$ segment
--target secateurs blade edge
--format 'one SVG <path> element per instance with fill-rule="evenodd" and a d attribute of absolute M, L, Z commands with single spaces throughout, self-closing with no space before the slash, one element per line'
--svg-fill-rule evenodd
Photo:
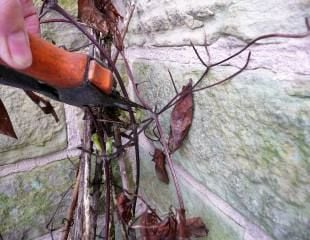
<path fill-rule="evenodd" d="M 61 102 L 76 106 L 115 106 L 124 109 L 128 109 L 128 107 L 137 107 L 142 108 L 144 107 L 120 96 L 118 92 L 113 90 L 113 76 L 111 71 L 100 64 L 95 60 L 84 54 L 80 53 L 72 53 L 59 48 L 48 42 L 36 36 L 29 34 L 30 44 L 33 57 L 33 63 L 29 68 L 22 70 L 15 70 L 7 66 L 0 59 L 0 84 L 11 86 L 40 93 Z"/>

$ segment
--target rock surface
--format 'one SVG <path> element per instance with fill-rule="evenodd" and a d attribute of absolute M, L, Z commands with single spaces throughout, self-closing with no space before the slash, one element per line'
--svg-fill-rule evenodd
<path fill-rule="evenodd" d="M 309 0 L 298 0 L 280 1 L 282 0 L 269 1 L 249 0 L 251 1 L 217 0 L 203 1 L 187 0 L 189 1 L 179 0 L 172 1 L 166 0 L 142 0 L 137 2 L 136 12 L 130 27 L 130 33 L 128 39 L 128 45 L 149 46 L 173 46 L 188 45 L 190 40 L 196 43 L 204 44 L 204 39 L 206 35 L 210 43 L 215 41 L 219 38 L 228 35 L 247 40 L 263 34 L 274 32 L 295 32 L 303 28 L 304 22 L 304 17 L 309 17 L 310 5 Z"/>
<path fill-rule="evenodd" d="M 244 229 L 214 206 L 197 191 L 188 184 L 185 179 L 179 178 L 186 208 L 187 216 L 190 217 L 201 217 L 209 230 L 208 238 L 201 238 L 199 239 L 218 240 L 223 240 L 227 239 L 234 240 L 240 240 L 244 234 Z M 143 151 L 141 155 L 141 169 L 142 167 L 141 176 L 141 184 L 142 194 L 147 197 L 148 203 L 157 210 L 159 215 L 163 216 L 169 212 L 169 206 L 177 207 L 178 203 L 175 196 L 175 192 L 170 175 L 170 183 L 168 186 L 157 179 L 154 168 L 154 163 L 152 162 L 152 158 L 148 153 L 153 150 L 146 147 L 149 151 Z"/>
<path fill-rule="evenodd" d="M 53 216 L 54 212 L 59 208 L 55 215 L 55 219 L 49 227 L 57 229 L 62 225 L 62 221 L 65 216 L 66 210 L 69 205 L 70 192 L 70 188 L 75 178 L 75 170 L 71 162 L 67 160 L 62 160 L 36 169 L 26 173 L 21 173 L 0 178 L 0 232 L 4 240 L 29 239 L 33 239 L 44 234 L 48 233 L 47 225 Z"/>
<path fill-rule="evenodd" d="M 248 69 L 230 82 L 195 94 L 194 122 L 184 146 L 173 156 L 176 162 L 198 181 L 227 202 L 248 219 L 262 228 L 274 239 L 292 239 L 305 240 L 309 238 L 310 210 L 309 202 L 310 192 L 309 184 L 310 150 L 310 94 L 310 39 L 274 39 L 265 41 L 252 47 L 252 57 Z M 304 17 L 309 16 L 310 1 L 210 1 L 197 3 L 196 1 L 146 1 L 139 1 L 127 43 L 131 47 L 127 54 L 138 82 L 147 82 L 139 85 L 139 90 L 148 101 L 161 107 L 175 94 L 166 69 L 171 70 L 179 90 L 191 78 L 195 82 L 199 77 L 203 69 L 192 50 L 188 46 L 190 40 L 197 44 L 203 44 L 205 32 L 210 44 L 211 62 L 215 62 L 235 52 L 245 45 L 245 41 L 263 34 L 274 32 L 301 33 L 305 32 Z M 203 82 L 202 86 L 222 79 L 244 66 L 246 54 L 226 64 L 211 71 L 208 77 Z M 151 197 L 168 195 L 167 190 L 160 190 L 156 193 L 146 190 Z M 167 133 L 169 132 L 169 113 L 161 117 Z M 207 59 L 204 48 L 198 47 L 199 52 Z M 190 25 L 193 21 L 191 17 L 200 22 Z"/>
<path fill-rule="evenodd" d="M 193 176 L 214 192 L 226 200 L 239 211 L 263 227 L 277 239 L 307 239 L 307 232 L 309 221 L 309 203 L 307 199 L 310 193 L 309 186 L 309 169 L 310 143 L 310 124 L 308 116 L 310 115 L 310 101 L 306 98 L 289 96 L 277 81 L 275 75 L 271 72 L 263 69 L 259 69 L 243 73 L 227 84 L 202 92 L 195 93 L 195 104 L 194 121 L 187 140 L 182 148 L 174 155 L 174 159 L 181 165 Z M 163 64 L 144 61 L 134 63 L 133 67 L 136 77 L 141 80 L 152 79 L 149 85 L 145 83 L 141 92 L 146 93 L 150 101 L 161 103 L 163 99 L 168 99 L 173 95 L 172 86 L 167 84 L 168 74 L 163 70 L 169 68 L 175 75 L 179 85 L 187 82 L 189 78 L 196 79 L 200 71 L 193 66 L 172 64 Z M 221 71 L 212 74 L 209 80 L 222 79 L 233 69 L 221 68 Z M 162 119 L 168 133 L 169 115 L 165 114 Z"/>
<path fill-rule="evenodd" d="M 3 165 L 15 162 L 19 160 L 41 156 L 50 153 L 66 148 L 67 144 L 67 140 L 65 120 L 63 105 L 59 103 L 52 102 L 60 121 L 57 123 L 51 114 L 45 115 L 38 106 L 27 97 L 23 91 L 8 87 L 0 86 L 0 95 L 7 109 L 18 138 L 17 140 L 0 134 L 0 165 Z"/>
<path fill-rule="evenodd" d="M 266 40 L 252 47 L 251 61 L 246 71 L 231 81 L 206 91 L 195 93 L 194 123 L 183 147 L 173 155 L 189 216 L 201 216 L 210 230 L 209 239 L 268 240 L 273 239 L 308 240 L 310 221 L 310 178 L 310 99 L 310 39 L 278 39 Z M 206 34 L 213 63 L 240 49 L 249 39 L 272 32 L 301 33 L 305 31 L 304 17 L 309 16 L 310 0 L 266 1 L 252 0 L 246 1 L 224 0 L 198 1 L 139 0 L 126 43 L 130 47 L 127 54 L 138 82 L 148 81 L 139 85 L 140 93 L 151 103 L 161 106 L 175 94 L 166 69 L 170 69 L 179 89 L 191 79 L 196 81 L 203 69 L 189 45 L 190 41 L 199 45 L 204 44 Z M 22 173 L 0 177 L 0 233 L 7 239 L 32 239 L 46 233 L 45 225 L 60 199 L 61 194 L 71 185 L 74 171 L 68 161 L 60 161 Z M 41 114 L 38 108 L 13 89 L 1 88 L 0 95 L 7 105 L 18 135 L 23 131 L 22 138 L 17 142 L 7 138 L 0 138 L 0 165 L 17 161 L 21 159 L 44 155 L 65 148 L 67 139 L 62 104 L 55 104 L 61 123 L 56 125 L 50 116 Z M 173 187 L 162 184 L 157 180 L 148 153 L 152 151 L 146 146 L 142 155 L 141 186 L 146 198 L 164 214 L 172 203 L 177 206 Z M 44 37 L 70 50 L 88 43 L 86 39 L 68 25 L 52 23 L 42 27 Z M 217 81 L 234 72 L 244 65 L 245 55 L 243 55 L 212 71 L 202 85 Z M 74 0 L 63 0 L 59 3 L 72 12 L 77 12 Z M 165 132 L 169 133 L 169 112 L 161 116 Z M 223 206 L 215 205 L 210 195 L 204 192 L 212 193 L 224 202 Z M 200 46 L 197 50 L 207 59 L 204 47 Z M 60 226 L 63 215 L 59 214 L 55 226 Z"/>

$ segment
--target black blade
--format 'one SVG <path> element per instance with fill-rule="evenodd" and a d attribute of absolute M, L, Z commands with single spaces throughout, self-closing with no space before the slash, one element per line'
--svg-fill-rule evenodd
<path fill-rule="evenodd" d="M 76 106 L 80 107 L 85 106 L 112 106 L 119 107 L 123 109 L 129 109 L 127 108 L 132 107 L 145 108 L 138 104 L 121 97 L 118 93 L 114 91 L 111 95 L 107 95 L 94 86 L 89 82 L 85 82 L 78 87 L 63 89 L 57 89 L 43 83 L 36 79 L 18 72 L 10 68 L 0 65 L 0 84 L 6 85 L 22 89 L 27 90 L 33 91 L 44 95 L 53 99 L 67 104 Z"/>

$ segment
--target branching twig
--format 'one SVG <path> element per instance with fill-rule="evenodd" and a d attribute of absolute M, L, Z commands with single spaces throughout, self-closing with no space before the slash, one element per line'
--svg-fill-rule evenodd
<path fill-rule="evenodd" d="M 207 86 L 196 89 L 193 89 L 193 92 L 196 92 L 204 90 L 208 88 L 210 88 L 223 83 L 235 77 L 245 70 L 248 65 L 249 61 L 250 61 L 251 53 L 252 52 L 249 52 L 247 58 L 245 65 L 239 70 L 233 74 L 226 78 L 222 80 Z"/>
<path fill-rule="evenodd" d="M 176 86 L 175 83 L 174 79 L 169 69 L 168 70 L 168 74 L 169 72 L 170 79 L 172 83 L 176 94 L 178 94 L 178 91 Z"/>
<path fill-rule="evenodd" d="M 237 56 L 243 52 L 251 46 L 257 42 L 264 39 L 273 38 L 304 38 L 308 36 L 310 36 L 310 29 L 307 28 L 307 32 L 306 32 L 302 34 L 283 34 L 279 33 L 263 35 L 254 39 L 251 41 L 244 47 L 240 50 L 228 57 L 227 58 L 217 62 L 209 65 L 209 67 L 213 67 L 221 64 Z M 306 21 L 306 25 L 307 27 L 309 23 L 309 21 L 307 18 Z"/>

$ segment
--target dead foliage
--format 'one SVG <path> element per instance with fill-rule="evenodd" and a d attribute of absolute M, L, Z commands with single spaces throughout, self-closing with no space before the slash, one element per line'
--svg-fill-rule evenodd
<path fill-rule="evenodd" d="M 193 101 L 192 84 L 191 80 L 185 87 L 184 85 L 180 94 L 180 97 L 174 107 L 171 114 L 170 123 L 169 149 L 172 153 L 176 151 L 182 144 L 189 131 L 190 127 L 192 123 L 193 115 Z"/>
<path fill-rule="evenodd" d="M 2 134 L 17 139 L 17 136 L 15 132 L 11 121 L 7 111 L 1 99 L 0 100 L 0 134 Z"/>
<path fill-rule="evenodd" d="M 165 154 L 162 151 L 162 150 L 156 148 L 154 152 L 153 158 L 152 160 L 155 164 L 155 172 L 158 179 L 163 182 L 167 184 L 169 184 L 169 177 L 165 166 L 166 164 L 165 158 Z"/>
<path fill-rule="evenodd" d="M 123 48 L 121 35 L 118 29 L 118 24 L 122 18 L 113 4 L 110 0 L 101 1 L 95 0 L 78 0 L 78 18 L 89 26 L 95 29 L 100 32 L 106 37 L 111 36 L 116 47 L 121 50 Z"/>
<path fill-rule="evenodd" d="M 186 237 L 192 237 L 196 238 L 201 237 L 206 237 L 208 234 L 208 230 L 202 219 L 199 217 L 192 217 L 194 218 L 190 218 L 186 219 Z"/>
<path fill-rule="evenodd" d="M 141 239 L 146 240 L 168 240 L 185 239 L 189 239 L 193 237 L 206 237 L 208 234 L 208 230 L 201 218 L 197 217 L 186 219 L 182 217 L 186 216 L 183 214 L 176 216 L 171 210 L 167 217 L 161 220 L 156 216 L 154 212 L 146 211 L 141 216 L 140 224 L 133 227 L 135 228 L 139 228 L 141 235 Z M 178 213 L 183 211 L 177 210 Z M 186 212 L 183 210 L 184 214 Z"/>
<path fill-rule="evenodd" d="M 54 118 L 56 122 L 59 122 L 59 119 L 56 113 L 54 108 L 48 100 L 46 100 L 40 96 L 31 91 L 24 91 L 29 98 L 46 114 L 51 114 Z"/>
<path fill-rule="evenodd" d="M 117 197 L 116 199 L 117 209 L 122 220 L 127 224 L 129 223 L 129 222 L 132 218 L 132 201 L 128 198 L 124 192 L 121 192 Z"/>

